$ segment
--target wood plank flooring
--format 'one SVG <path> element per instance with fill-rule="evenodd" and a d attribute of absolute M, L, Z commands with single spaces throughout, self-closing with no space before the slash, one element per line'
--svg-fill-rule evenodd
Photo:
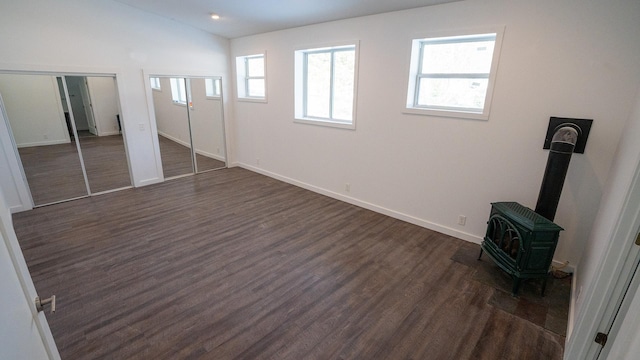
<path fill-rule="evenodd" d="M 163 168 L 163 173 L 165 178 L 189 174 L 193 173 L 191 154 L 191 149 L 167 138 L 163 136 L 158 136 Z M 225 162 L 198 154 L 196 154 L 196 159 L 199 172 L 200 171 L 225 168 L 226 166 Z"/>
<path fill-rule="evenodd" d="M 524 284 L 521 299 L 512 299 L 499 287 L 501 272 L 486 272 L 499 278 L 493 285 L 480 274 L 494 266 L 487 260 L 477 261 L 478 246 L 335 200 L 238 168 L 233 168 L 45 207 L 14 215 L 14 225 L 37 289 L 41 296 L 57 295 L 57 313 L 46 315 L 63 359 L 490 359 L 562 359 L 564 337 L 545 328 L 545 320 L 526 319 L 530 309 L 546 309 L 542 319 L 558 310 L 533 295 L 536 284 Z M 559 296 L 568 303 L 568 294 L 553 295 L 566 288 L 561 282 L 550 281 L 547 300 Z"/>

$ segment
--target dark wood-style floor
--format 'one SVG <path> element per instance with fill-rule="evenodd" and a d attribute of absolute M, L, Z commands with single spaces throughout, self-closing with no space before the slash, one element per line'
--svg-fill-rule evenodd
<path fill-rule="evenodd" d="M 54 145 L 20 148 L 19 153 L 31 192 L 34 201 L 36 206 L 88 195 L 74 138 L 70 143 Z M 80 136 L 80 143 L 91 192 L 96 193 L 131 186 L 131 182 L 122 135 L 101 136 Z"/>
<path fill-rule="evenodd" d="M 173 177 L 193 173 L 191 154 L 191 149 L 182 145 L 163 136 L 158 136 L 163 168 L 163 173 L 165 178 Z M 196 154 L 196 160 L 199 173 L 207 170 L 220 169 L 226 167 L 225 162 L 198 154 Z"/>
<path fill-rule="evenodd" d="M 524 284 L 520 299 L 509 297 L 510 280 L 486 259 L 477 262 L 478 246 L 292 186 L 237 167 L 46 207 L 13 215 L 16 231 L 39 295 L 57 294 L 57 313 L 46 315 L 63 359 L 516 359 L 562 359 L 564 337 L 557 322 L 565 314 L 568 297 L 567 280 L 551 279 L 545 298 L 539 298 L 537 282 Z"/>

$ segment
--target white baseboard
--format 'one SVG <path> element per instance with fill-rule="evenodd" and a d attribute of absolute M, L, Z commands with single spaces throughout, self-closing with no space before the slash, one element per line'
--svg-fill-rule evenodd
<path fill-rule="evenodd" d="M 202 150 L 198 150 L 196 149 L 195 153 L 203 156 L 224 162 L 226 162 L 225 158 L 224 157 L 220 155 L 207 152 Z"/>
<path fill-rule="evenodd" d="M 28 143 L 20 144 L 16 144 L 17 148 L 22 148 L 31 147 L 42 146 L 55 145 L 64 144 L 68 144 L 71 142 L 65 139 L 61 139 L 63 140 L 51 140 Z"/>
<path fill-rule="evenodd" d="M 101 132 L 99 136 L 101 137 L 106 136 L 120 135 L 120 132 L 116 130 L 114 131 L 109 131 Z"/>
<path fill-rule="evenodd" d="M 139 181 L 138 183 L 133 186 L 137 187 L 141 187 L 154 184 L 161 183 L 165 180 L 164 179 L 157 177 L 156 178 L 152 178 Z"/>
<path fill-rule="evenodd" d="M 473 243 L 480 244 L 482 240 L 481 237 L 454 229 L 422 219 L 390 209 L 331 191 L 268 171 L 243 163 L 233 163 L 231 167 L 240 167 L 308 190 L 360 207 L 373 211 L 416 225 L 435 231 Z"/>

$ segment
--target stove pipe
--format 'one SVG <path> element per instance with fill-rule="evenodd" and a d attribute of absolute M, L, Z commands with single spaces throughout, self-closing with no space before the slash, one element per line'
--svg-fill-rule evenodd
<path fill-rule="evenodd" d="M 535 212 L 551 221 L 555 220 L 554 219 L 568 168 L 570 160 L 580 133 L 580 128 L 569 123 L 565 123 L 557 127 L 553 135 L 550 147 L 550 151 L 543 179 L 540 190 Z"/>

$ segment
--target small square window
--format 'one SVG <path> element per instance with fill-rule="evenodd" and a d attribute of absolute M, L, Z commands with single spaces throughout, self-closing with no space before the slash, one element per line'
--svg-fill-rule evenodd
<path fill-rule="evenodd" d="M 265 59 L 265 54 L 255 54 L 257 55 L 240 56 L 236 58 L 236 64 L 238 96 L 239 99 L 248 100 L 255 100 L 262 101 L 266 100 L 266 82 Z"/>
<path fill-rule="evenodd" d="M 493 87 L 496 76 L 501 35 L 501 31 L 476 34 L 418 39 L 412 40 L 412 52 L 406 108 L 411 113 L 479 119 L 488 119 Z"/>
<path fill-rule="evenodd" d="M 354 129 L 355 107 L 357 52 L 357 48 L 355 44 L 330 47 L 300 50 L 295 52 L 295 79 L 296 88 L 295 113 L 296 121 Z"/>

